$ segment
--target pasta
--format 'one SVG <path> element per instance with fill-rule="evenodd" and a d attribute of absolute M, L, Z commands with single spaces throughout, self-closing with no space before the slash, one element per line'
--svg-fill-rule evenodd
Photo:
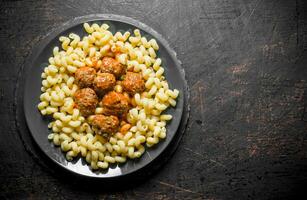
<path fill-rule="evenodd" d="M 60 36 L 61 48 L 54 47 L 52 53 L 53 55 L 48 59 L 49 65 L 45 67 L 41 75 L 42 82 L 40 102 L 37 106 L 42 115 L 52 115 L 53 120 L 48 126 L 51 130 L 48 138 L 54 145 L 59 146 L 66 155 L 66 159 L 70 161 L 79 156 L 84 157 L 92 169 L 107 169 L 112 163 L 125 163 L 128 158 L 132 159 L 141 157 L 145 150 L 145 146 L 150 147 L 154 146 L 167 136 L 166 126 L 173 116 L 169 114 L 162 114 L 170 106 L 176 106 L 176 99 L 179 95 L 179 91 L 170 89 L 167 81 L 163 75 L 165 71 L 162 65 L 162 60 L 158 58 L 156 52 L 160 47 L 155 39 L 148 40 L 146 37 L 142 36 L 140 30 L 135 29 L 132 36 L 130 32 L 120 33 L 122 32 L 111 33 L 107 24 L 100 25 L 96 23 L 91 24 L 85 23 L 83 26 L 88 35 L 81 38 L 78 34 L 71 33 L 67 36 Z M 85 117 L 75 105 L 74 95 L 79 88 L 76 82 L 75 74 L 78 69 L 87 66 L 97 66 L 101 65 L 101 59 L 105 56 L 109 56 L 113 57 L 123 65 L 126 65 L 128 71 L 132 71 L 136 73 L 140 73 L 145 81 L 145 91 L 133 95 L 131 101 L 132 106 L 127 115 L 127 123 L 122 124 L 119 130 L 109 137 L 99 134 L 97 129 L 91 125 L 92 116 Z M 122 94 L 124 90 L 122 85 L 116 83 L 113 90 Z M 95 114 L 99 114 L 103 113 L 103 107 L 99 106 L 94 110 Z"/>

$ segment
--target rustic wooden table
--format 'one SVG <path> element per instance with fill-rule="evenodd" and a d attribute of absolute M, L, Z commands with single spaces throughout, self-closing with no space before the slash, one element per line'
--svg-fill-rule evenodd
<path fill-rule="evenodd" d="M 0 102 L 1 108 L 0 121 L 0 199 L 167 199 L 282 199 L 293 198 L 305 192 L 303 185 L 307 183 L 307 115 L 306 108 L 307 66 L 307 21 L 306 14 L 307 2 L 302 0 L 291 1 L 235 0 L 208 0 L 134 1 L 130 0 L 102 1 L 63 1 L 55 0 L 33 1 L 1 1 L 0 8 Z M 150 25 L 167 39 L 183 64 L 191 91 L 191 115 L 187 130 L 176 153 L 163 168 L 141 184 L 132 188 L 110 192 L 99 190 L 100 185 L 95 192 L 87 186 L 78 189 L 50 173 L 39 164 L 24 146 L 19 136 L 15 120 L 15 109 L 14 98 L 19 72 L 32 49 L 50 30 L 75 17 L 94 13 L 111 13 L 131 17 Z"/>

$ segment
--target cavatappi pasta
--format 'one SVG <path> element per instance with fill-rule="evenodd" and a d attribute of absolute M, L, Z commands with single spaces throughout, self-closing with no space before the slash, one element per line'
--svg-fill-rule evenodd
<path fill-rule="evenodd" d="M 156 144 L 167 136 L 166 123 L 172 119 L 172 115 L 162 113 L 170 106 L 176 107 L 176 99 L 179 95 L 179 91 L 170 89 L 167 81 L 163 75 L 165 70 L 162 66 L 162 60 L 158 58 L 156 52 L 159 48 L 155 39 L 148 40 L 142 35 L 138 29 L 134 30 L 133 35 L 129 32 L 121 33 L 120 31 L 113 34 L 108 30 L 109 26 L 106 23 L 101 25 L 84 23 L 84 28 L 88 35 L 82 38 L 76 34 L 72 33 L 67 36 L 60 36 L 61 48 L 54 46 L 53 55 L 49 59 L 49 64 L 41 74 L 42 82 L 40 102 L 37 106 L 42 115 L 53 115 L 53 120 L 48 126 L 51 130 L 48 139 L 61 148 L 62 151 L 66 153 L 66 157 L 69 161 L 78 156 L 82 156 L 90 165 L 92 169 L 107 169 L 111 163 L 123 163 L 129 159 L 139 158 L 145 151 L 145 146 L 150 147 Z M 76 82 L 74 75 L 78 68 L 86 66 L 92 66 L 94 62 L 99 63 L 104 56 L 112 56 L 129 70 L 135 72 L 140 73 L 145 81 L 145 88 L 144 92 L 134 94 L 131 100 L 133 107 L 128 111 L 127 118 L 127 124 L 123 124 L 117 132 L 108 137 L 98 134 L 94 127 L 90 126 L 91 116 L 87 117 L 83 116 L 78 108 L 75 107 L 74 94 L 79 88 Z M 123 89 L 121 85 L 116 85 L 113 89 L 117 92 L 122 93 Z M 98 106 L 95 110 L 95 114 L 101 114 L 104 110 Z"/>

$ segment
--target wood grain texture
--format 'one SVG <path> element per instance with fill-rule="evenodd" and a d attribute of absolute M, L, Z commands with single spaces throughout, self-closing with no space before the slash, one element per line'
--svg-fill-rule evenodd
<path fill-rule="evenodd" d="M 307 73 L 307 40 L 306 1 L 225 0 L 173 0 L 165 1 L 159 0 L 147 1 L 117 0 L 65 1 L 55 0 L 33 1 L 2 1 L 0 5 L 0 101 L 1 108 L 0 145 L 0 199 L 7 199 L 195 199 L 289 199 L 304 193 L 303 185 L 307 183 L 307 105 L 306 101 Z M 167 39 L 183 64 L 191 90 L 191 116 L 186 133 L 175 155 L 162 169 L 147 181 L 136 187 L 116 192 L 92 191 L 85 185 L 83 189 L 75 188 L 49 173 L 36 163 L 25 150 L 18 136 L 14 119 L 14 89 L 20 68 L 35 45 L 39 41 L 52 29 L 74 17 L 95 13 L 109 13 L 128 16 L 150 25 Z"/>

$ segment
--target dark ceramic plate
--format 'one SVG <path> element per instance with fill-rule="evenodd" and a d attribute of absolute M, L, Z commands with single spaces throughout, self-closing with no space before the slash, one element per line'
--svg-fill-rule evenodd
<path fill-rule="evenodd" d="M 28 68 L 26 76 L 26 82 L 24 90 L 24 110 L 27 124 L 34 140 L 42 151 L 53 161 L 60 166 L 74 173 L 88 177 L 107 178 L 119 177 L 130 174 L 147 166 L 157 158 L 166 148 L 177 135 L 176 133 L 180 124 L 182 115 L 184 108 L 184 103 L 186 88 L 186 83 L 183 70 L 179 62 L 176 58 L 175 52 L 171 50 L 167 42 L 156 32 L 150 27 L 132 19 L 126 17 L 113 15 L 91 15 L 77 18 L 62 25 L 57 29 L 53 31 L 48 35 L 38 44 L 36 49 L 34 49 L 35 55 L 33 55 Z M 103 23 L 107 23 L 110 27 L 112 33 L 119 31 L 123 32 L 128 31 L 132 31 L 136 28 L 141 29 L 141 34 L 145 36 L 149 39 L 154 38 L 156 39 L 160 47 L 158 55 L 162 60 L 162 64 L 165 69 L 165 76 L 169 83 L 170 88 L 179 90 L 180 94 L 177 100 L 177 106 L 174 108 L 169 108 L 166 112 L 173 115 L 173 118 L 167 126 L 167 137 L 154 147 L 147 149 L 140 159 L 130 160 L 124 164 L 110 166 L 109 170 L 99 171 L 92 171 L 89 166 L 85 163 L 84 159 L 77 158 L 73 161 L 69 162 L 65 159 L 65 155 L 61 152 L 60 148 L 56 147 L 48 141 L 47 136 L 50 132 L 47 127 L 50 119 L 41 115 L 37 108 L 39 101 L 41 82 L 41 75 L 44 67 L 48 65 L 48 59 L 52 54 L 52 50 L 54 46 L 60 46 L 58 39 L 60 35 L 67 35 L 72 32 L 84 37 L 86 33 L 83 28 L 83 22 L 94 23 L 92 22 Z"/>

